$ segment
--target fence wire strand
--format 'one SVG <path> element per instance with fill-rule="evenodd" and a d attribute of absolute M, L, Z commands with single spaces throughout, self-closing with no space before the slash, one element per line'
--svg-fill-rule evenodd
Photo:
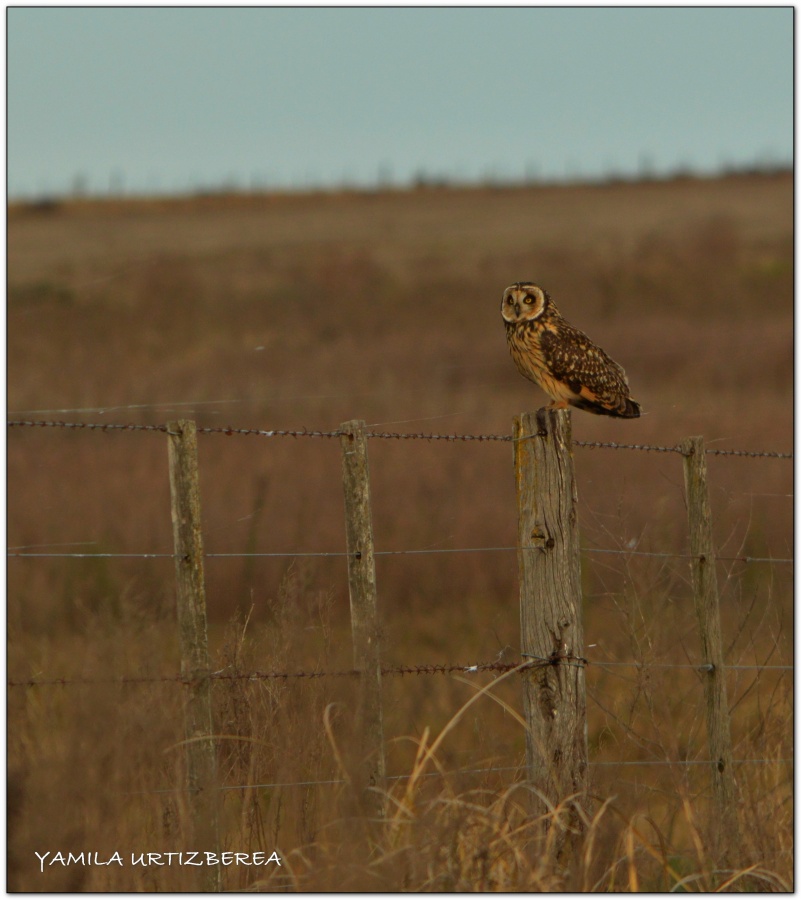
<path fill-rule="evenodd" d="M 125 553 L 107 552 L 31 552 L 10 548 L 6 555 L 10 558 L 97 559 L 129 558 L 142 559 L 175 559 L 177 554 L 153 552 Z M 345 558 L 357 555 L 342 551 L 288 551 L 284 552 L 214 552 L 204 553 L 204 559 L 279 558 Z M 448 548 L 424 548 L 400 550 L 374 550 L 375 557 L 386 556 L 449 554 L 492 552 L 516 552 L 518 548 L 513 545 L 492 547 Z M 690 554 L 682 553 L 594 548 L 583 547 L 582 552 L 590 553 L 692 560 L 698 558 Z M 794 558 L 735 556 L 715 556 L 717 562 L 732 562 L 778 564 L 794 564 Z M 520 548 L 524 550 L 537 550 L 542 549 L 534 546 Z"/>
<path fill-rule="evenodd" d="M 633 760 L 625 761 L 609 760 L 589 761 L 588 766 L 593 767 L 694 766 L 713 766 L 719 763 L 714 760 L 691 760 Z M 271 789 L 341 785 L 349 783 L 344 779 L 340 778 L 289 782 L 279 782 L 220 786 L 220 791 L 239 791 L 259 789 Z M 523 772 L 526 765 L 509 765 L 474 769 L 438 770 L 418 774 L 416 778 L 430 779 L 429 778 L 471 775 L 483 775 L 508 772 Z M 732 759 L 734 765 L 765 764 L 792 764 L 795 760 L 788 758 L 769 759 L 765 758 Z M 123 792 L 127 795 L 132 795 L 182 793 L 188 791 L 189 787 L 173 787 Z M 384 781 L 400 781 L 410 778 L 409 774 L 385 775 Z"/>
<path fill-rule="evenodd" d="M 76 430 L 109 431 L 143 431 L 168 433 L 167 424 L 101 423 L 69 422 L 57 420 L 12 420 L 7 422 L 8 427 L 50 427 Z M 287 437 L 338 438 L 343 433 L 338 430 L 331 431 L 303 429 L 277 429 L 269 430 L 228 426 L 203 426 L 197 428 L 198 434 L 246 435 L 265 437 Z M 379 439 L 466 442 L 515 442 L 513 435 L 488 434 L 454 434 L 389 432 L 367 431 L 365 437 Z M 574 440 L 573 446 L 591 449 L 620 449 L 650 452 L 683 454 L 680 447 L 642 444 L 627 444 L 610 441 L 582 441 Z M 716 449 L 708 448 L 704 451 L 710 455 L 764 458 L 793 459 L 793 453 L 731 449 Z"/>
<path fill-rule="evenodd" d="M 380 668 L 382 676 L 432 675 L 493 673 L 502 674 L 523 666 L 522 671 L 564 664 L 582 667 L 600 668 L 623 667 L 643 670 L 664 669 L 681 669 L 699 672 L 710 671 L 710 664 L 674 663 L 656 663 L 632 661 L 608 661 L 569 656 L 555 656 L 547 658 L 531 657 L 529 662 L 503 662 L 497 661 L 472 664 L 430 664 L 389 666 Z M 37 687 L 85 685 L 129 685 L 171 683 L 193 684 L 196 680 L 180 674 L 156 676 L 121 676 L 113 678 L 43 678 L 11 679 L 6 682 L 8 687 Z M 206 677 L 213 681 L 229 682 L 242 681 L 256 682 L 273 680 L 287 682 L 300 679 L 357 678 L 362 673 L 357 668 L 334 671 L 323 670 L 228 672 L 224 670 L 209 673 Z M 734 671 L 793 671 L 793 665 L 771 664 L 726 664 L 723 669 Z"/>

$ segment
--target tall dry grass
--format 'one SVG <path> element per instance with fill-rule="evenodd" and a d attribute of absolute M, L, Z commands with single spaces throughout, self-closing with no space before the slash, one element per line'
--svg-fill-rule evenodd
<path fill-rule="evenodd" d="M 565 314 L 623 362 L 647 416 L 623 424 L 575 414 L 575 438 L 670 445 L 702 433 L 710 446 L 788 450 L 792 441 L 792 198 L 789 178 L 756 178 L 632 186 L 64 205 L 51 212 L 12 208 L 9 219 L 8 400 L 24 418 L 156 422 L 186 414 L 205 424 L 327 429 L 355 416 L 386 430 L 509 433 L 512 415 L 543 402 L 508 360 L 496 305 L 506 283 L 531 276 L 547 284 Z M 350 766 L 353 684 L 349 679 L 221 680 L 214 686 L 226 850 L 281 852 L 283 867 L 226 870 L 231 889 L 526 890 L 783 890 L 792 884 L 792 686 L 783 669 L 734 668 L 728 673 L 735 748 L 737 767 L 741 840 L 714 851 L 701 684 L 692 670 L 661 667 L 698 661 L 700 651 L 685 559 L 593 553 L 597 550 L 686 552 L 682 469 L 678 455 L 580 449 L 575 452 L 583 552 L 591 795 L 570 863 L 550 858 L 546 842 L 568 818 L 555 810 L 550 830 L 528 815 L 517 681 L 480 676 L 388 676 L 383 680 L 389 773 L 386 820 L 365 822 L 337 759 Z M 193 886 L 190 868 L 38 867 L 34 851 L 163 851 L 185 849 L 189 821 L 181 784 L 181 685 L 175 681 L 9 688 L 9 880 L 15 890 L 185 890 Z M 178 673 L 171 559 L 9 559 L 8 664 L 10 679 L 158 677 Z M 36 551 L 172 552 L 165 436 L 10 429 L 8 444 L 8 544 Z M 206 550 L 233 553 L 345 549 L 337 441 L 209 436 L 199 443 Z M 342 560 L 239 558 L 206 562 L 214 669 L 234 676 L 254 671 L 343 670 L 351 667 L 345 572 Z M 508 444 L 371 441 L 369 447 L 377 549 L 513 547 L 515 537 L 512 461 Z M 519 658 L 515 552 L 378 557 L 384 656 L 387 665 Z M 782 460 L 709 458 L 717 546 L 720 557 L 792 557 L 792 464 Z M 742 667 L 792 663 L 792 567 L 721 560 L 718 566 L 727 661 Z M 420 754 L 443 736 L 432 759 Z"/>
<path fill-rule="evenodd" d="M 578 805 L 582 827 L 567 858 L 557 858 L 552 845 L 578 798 L 568 798 L 544 820 L 532 816 L 523 768 L 523 736 L 515 677 L 438 676 L 443 688 L 420 676 L 410 682 L 387 679 L 389 771 L 406 776 L 388 782 L 385 818 L 371 821 L 359 814 L 359 796 L 348 786 L 353 687 L 350 679 L 224 680 L 214 686 L 214 719 L 219 738 L 223 848 L 240 852 L 278 851 L 284 863 L 258 871 L 239 866 L 225 871 L 227 889 L 302 890 L 635 890 L 702 889 L 785 890 L 792 882 L 792 781 L 785 760 L 790 753 L 792 701 L 789 682 L 754 672 L 732 695 L 736 721 L 750 725 L 735 732 L 735 757 L 764 761 L 737 769 L 741 836 L 735 845 L 714 850 L 709 771 L 705 766 L 632 767 L 632 763 L 706 758 L 700 682 L 691 672 L 669 673 L 647 664 L 610 685 L 603 669 L 589 666 L 591 772 L 589 800 Z M 171 790 L 181 782 L 181 688 L 175 683 L 35 687 L 10 690 L 12 790 L 10 877 L 12 886 L 34 890 L 191 890 L 194 872 L 186 868 L 52 867 L 39 874 L 34 851 L 91 849 L 101 854 L 186 850 L 190 825 L 182 793 Z M 218 638 L 214 669 L 231 676 L 259 670 L 268 659 L 278 670 L 292 671 L 301 663 L 333 668 L 332 647 L 348 640 L 347 630 L 336 626 L 330 595 L 293 571 L 277 594 L 269 626 L 233 619 Z M 154 611 L 144 615 L 131 597 L 115 616 L 93 615 L 80 640 L 58 642 L 48 655 L 48 669 L 66 675 L 158 674 L 172 669 L 175 657 L 169 617 Z M 745 714 L 741 701 L 749 697 L 756 708 Z"/>

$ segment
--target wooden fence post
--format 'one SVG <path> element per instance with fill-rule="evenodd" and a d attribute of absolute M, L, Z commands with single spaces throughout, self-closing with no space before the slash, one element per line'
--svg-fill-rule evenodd
<path fill-rule="evenodd" d="M 211 706 L 203 550 L 201 525 L 196 424 L 189 420 L 168 422 L 168 448 L 177 591 L 177 606 L 181 660 L 181 673 L 186 685 L 184 714 L 185 720 L 185 756 L 194 845 L 190 849 L 219 854 L 218 792 L 216 750 L 213 734 Z M 221 870 L 219 865 L 198 867 L 199 889 L 218 892 L 221 888 Z"/>
<path fill-rule="evenodd" d="M 523 672 L 524 713 L 527 724 L 527 763 L 530 782 L 553 806 L 577 793 L 581 804 L 586 789 L 587 759 L 586 708 L 580 573 L 580 551 L 576 511 L 577 500 L 571 448 L 571 420 L 569 411 L 544 409 L 520 415 L 513 422 L 515 478 L 518 507 L 518 555 L 522 654 L 536 664 Z M 544 814 L 548 805 L 535 802 L 536 811 Z M 571 825 L 578 826 L 577 816 L 571 816 Z"/>
<path fill-rule="evenodd" d="M 702 654 L 705 665 L 702 673 L 706 705 L 706 720 L 710 758 L 714 761 L 713 782 L 715 801 L 715 838 L 719 848 L 735 848 L 739 839 L 739 830 L 736 811 L 737 806 L 731 737 L 730 715 L 727 698 L 715 555 L 712 532 L 712 522 L 708 491 L 706 457 L 703 436 L 686 438 L 679 446 L 683 455 L 688 518 L 693 592 L 701 639 Z"/>
<path fill-rule="evenodd" d="M 367 447 L 364 421 L 354 420 L 340 425 L 345 504 L 349 586 L 354 666 L 360 673 L 360 693 L 358 718 L 361 735 L 360 757 L 361 765 L 360 780 L 366 807 L 371 814 L 384 816 L 384 796 L 378 791 L 370 791 L 370 787 L 383 787 L 386 773 L 384 747 L 381 684 L 380 631 L 378 612 Z"/>

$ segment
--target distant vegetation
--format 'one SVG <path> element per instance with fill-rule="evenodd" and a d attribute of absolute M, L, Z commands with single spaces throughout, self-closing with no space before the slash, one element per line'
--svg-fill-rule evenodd
<path fill-rule="evenodd" d="M 568 165 L 564 174 L 545 174 L 539 165 L 530 162 L 521 173 L 511 174 L 506 168 L 488 167 L 482 176 L 467 176 L 421 168 L 408 177 L 396 177 L 391 166 L 380 164 L 375 178 L 316 179 L 310 176 L 304 179 L 288 181 L 255 174 L 248 177 L 229 176 L 223 179 L 197 181 L 164 186 L 158 179 L 136 185 L 119 171 L 111 172 L 105 185 L 83 173 L 77 174 L 65 188 L 14 191 L 13 202 L 45 207 L 63 201 L 92 199 L 115 199 L 154 196 L 168 197 L 193 196 L 198 197 L 236 194 L 259 195 L 278 193 L 372 193 L 399 190 L 441 189 L 464 190 L 488 188 L 511 189 L 552 186 L 617 184 L 716 178 L 792 175 L 793 163 L 778 161 L 770 154 L 748 163 L 722 162 L 715 171 L 701 170 L 687 162 L 668 167 L 658 166 L 650 156 L 643 154 L 635 170 L 612 166 L 601 174 L 583 174 L 578 167 Z"/>

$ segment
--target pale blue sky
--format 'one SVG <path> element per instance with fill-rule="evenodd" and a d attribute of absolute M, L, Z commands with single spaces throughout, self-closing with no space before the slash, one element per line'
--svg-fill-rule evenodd
<path fill-rule="evenodd" d="M 91 193 L 105 193 L 112 184 L 129 192 L 180 192 L 228 184 L 242 188 L 376 183 L 380 172 L 394 184 L 406 183 L 419 172 L 461 180 L 533 176 L 555 179 L 637 173 L 644 164 L 661 174 L 683 166 L 709 173 L 723 165 L 788 164 L 793 156 L 793 8 L 344 8 L 194 8 L 14 8 L 7 10 L 8 84 L 8 186 L 11 197 L 63 193 L 81 179 Z"/>

